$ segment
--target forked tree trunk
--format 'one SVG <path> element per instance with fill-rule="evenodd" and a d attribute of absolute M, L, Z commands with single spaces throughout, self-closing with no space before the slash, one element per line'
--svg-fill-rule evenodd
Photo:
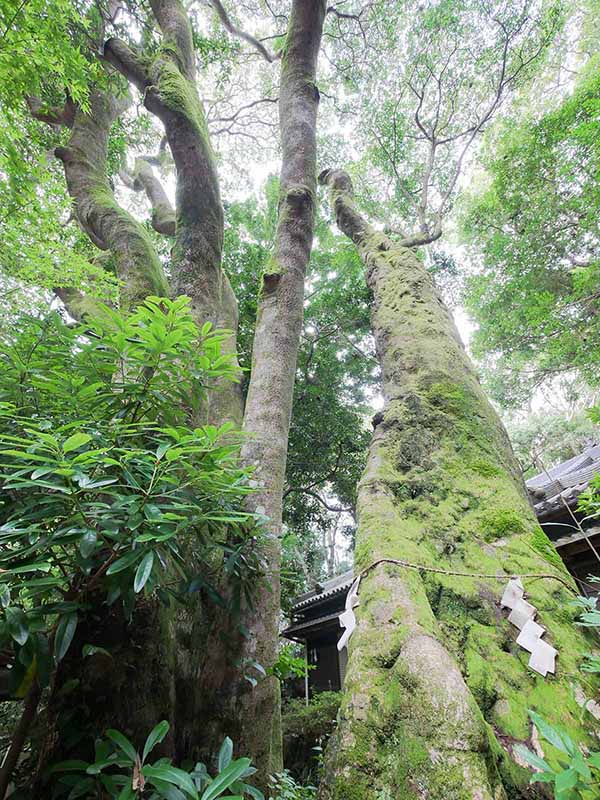
<path fill-rule="evenodd" d="M 162 45 L 150 59 L 118 39 L 110 39 L 105 46 L 105 58 L 142 91 L 146 108 L 161 120 L 176 167 L 176 219 L 171 282 L 174 294 L 185 294 L 191 297 L 194 315 L 200 325 L 209 320 L 215 327 L 229 329 L 233 334 L 225 341 L 224 352 L 235 356 L 238 315 L 236 299 L 221 266 L 223 239 L 223 215 L 217 172 L 203 109 L 196 86 L 195 54 L 190 20 L 181 0 L 152 0 L 151 7 L 162 34 Z M 230 623 L 229 615 L 219 611 L 210 598 L 194 594 L 187 609 L 179 609 L 176 619 L 176 678 L 175 682 L 176 752 L 180 758 L 200 758 L 209 763 L 224 737 L 234 733 L 220 713 L 221 699 L 205 676 L 217 676 L 217 681 L 223 681 L 226 664 L 226 643 L 220 637 L 220 629 Z M 241 426 L 243 409 L 240 385 L 220 380 L 211 390 L 200 422 L 219 425 L 229 420 Z M 219 565 L 216 561 L 214 581 L 226 590 L 226 581 L 219 579 Z M 229 691 L 226 680 L 222 691 Z"/>
<path fill-rule="evenodd" d="M 161 45 L 152 56 L 148 56 L 118 39 L 109 39 L 105 45 L 105 58 L 142 92 L 146 108 L 161 120 L 176 167 L 176 223 L 171 268 L 171 283 L 173 296 L 186 295 L 191 298 L 193 314 L 200 325 L 209 320 L 215 327 L 231 330 L 232 334 L 224 343 L 223 350 L 235 358 L 238 317 L 237 302 L 227 277 L 221 267 L 223 240 L 223 213 L 217 172 L 203 108 L 196 85 L 195 52 L 191 25 L 187 11 L 180 0 L 152 0 L 150 4 L 162 35 Z M 229 381 L 222 381 L 211 390 L 202 423 L 221 424 L 227 420 L 241 425 L 243 408 L 240 385 Z"/>
<path fill-rule="evenodd" d="M 111 92 L 95 90 L 91 92 L 89 112 L 85 112 L 68 101 L 61 119 L 70 129 L 68 144 L 55 148 L 55 154 L 63 163 L 68 191 L 73 201 L 75 213 L 80 226 L 98 248 L 111 253 L 117 277 L 124 283 L 121 294 L 124 307 L 134 306 L 150 294 L 167 295 L 169 290 L 162 265 L 144 227 L 117 203 L 107 174 L 108 142 L 111 126 L 131 102 L 127 97 L 117 98 Z M 71 309 L 77 317 L 86 310 L 85 299 L 70 291 Z"/>
<path fill-rule="evenodd" d="M 363 800 L 393 798 L 440 800 L 494 800 L 539 796 L 527 786 L 529 774 L 515 763 L 513 746 L 532 737 L 526 709 L 535 709 L 552 723 L 561 723 L 579 740 L 587 739 L 574 693 L 579 659 L 587 647 L 582 632 L 572 624 L 571 594 L 558 579 L 523 579 L 530 601 L 538 608 L 538 621 L 547 629 L 546 640 L 559 650 L 556 676 L 543 677 L 527 668 L 528 653 L 515 644 L 518 631 L 508 622 L 498 600 L 511 574 L 554 574 L 567 583 L 571 581 L 557 554 L 537 523 L 505 431 L 483 392 L 451 318 L 418 255 L 371 228 L 355 210 L 349 175 L 340 171 L 326 171 L 320 181 L 329 185 L 339 228 L 358 246 L 373 297 L 372 322 L 382 374 L 385 407 L 371 441 L 367 466 L 358 490 L 357 572 L 386 557 L 454 572 L 500 576 L 501 580 L 433 573 L 380 563 L 362 578 L 356 628 L 352 638 L 339 726 L 330 747 L 320 797 L 329 800 Z"/>

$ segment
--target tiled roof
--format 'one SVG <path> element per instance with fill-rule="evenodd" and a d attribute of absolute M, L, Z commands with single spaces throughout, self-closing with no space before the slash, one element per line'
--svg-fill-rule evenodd
<path fill-rule="evenodd" d="M 592 445 L 584 450 L 581 454 L 527 480 L 526 484 L 533 501 L 536 514 L 540 521 L 564 508 L 565 504 L 569 507 L 576 506 L 578 497 L 588 486 L 591 479 L 600 472 L 600 445 Z"/>
<path fill-rule="evenodd" d="M 349 571 L 322 583 L 317 589 L 299 596 L 292 608 L 292 613 L 296 613 L 304 608 L 334 596 L 343 592 L 347 592 L 352 584 L 354 577 L 353 569 Z"/>

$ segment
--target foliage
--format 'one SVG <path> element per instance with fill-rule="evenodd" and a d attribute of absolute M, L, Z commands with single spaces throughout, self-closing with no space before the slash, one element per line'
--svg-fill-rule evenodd
<path fill-rule="evenodd" d="M 341 698 L 341 692 L 324 691 L 313 695 L 307 705 L 303 697 L 287 701 L 282 712 L 282 722 L 284 749 L 284 762 L 296 780 L 316 780 L 320 765 L 320 756 L 334 729 Z"/>
<path fill-rule="evenodd" d="M 229 427 L 190 426 L 188 420 L 199 413 L 204 390 L 215 378 L 234 375 L 229 357 L 219 355 L 222 335 L 206 325 L 199 334 L 192 320 L 187 299 L 150 298 L 127 318 L 104 307 L 102 318 L 71 328 L 55 312 L 45 319 L 25 319 L 3 343 L 0 400 L 1 491 L 0 496 L 0 557 L 0 644 L 12 653 L 10 674 L 13 694 L 21 698 L 35 680 L 45 687 L 56 665 L 70 649 L 80 617 L 86 613 L 91 599 L 111 606 L 118 602 L 129 616 L 138 597 L 155 593 L 166 604 L 204 587 L 218 603 L 225 602 L 209 582 L 215 547 L 221 549 L 232 584 L 232 603 L 238 606 L 243 596 L 251 598 L 251 580 L 259 570 L 251 551 L 249 515 L 239 510 L 246 476 L 236 465 L 237 447 Z M 186 542 L 194 541 L 194 559 L 184 557 Z"/>
<path fill-rule="evenodd" d="M 571 415 L 564 413 L 550 413 L 547 411 L 528 414 L 526 418 L 508 419 L 506 425 L 513 447 L 526 477 L 536 474 L 545 469 L 549 469 L 564 461 L 579 455 L 586 446 L 598 439 L 600 430 L 585 413 L 577 412 Z"/>
<path fill-rule="evenodd" d="M 587 597 L 579 597 L 574 601 L 574 605 L 583 611 L 580 615 L 578 625 L 594 629 L 600 633 L 600 611 L 597 607 L 598 595 Z M 590 673 L 600 674 L 600 656 L 591 653 L 587 653 L 581 667 L 583 671 Z M 592 583 L 600 583 L 600 579 L 589 575 L 588 580 Z"/>
<path fill-rule="evenodd" d="M 53 772 L 63 774 L 56 788 L 71 798 L 111 797 L 121 800 L 135 800 L 139 798 L 174 800 L 213 800 L 226 795 L 231 800 L 234 792 L 237 797 L 249 796 L 257 800 L 262 800 L 263 794 L 243 780 L 256 772 L 248 758 L 232 760 L 233 744 L 229 738 L 225 739 L 220 750 L 218 760 L 218 774 L 213 777 L 209 775 L 205 765 L 199 762 L 188 770 L 175 767 L 170 758 L 161 758 L 151 764 L 146 760 L 153 749 L 163 741 L 169 730 L 169 724 L 163 720 L 148 735 L 141 754 L 135 748 L 129 739 L 117 730 L 107 730 L 105 739 L 97 740 L 95 747 L 95 761 L 91 763 L 72 760 L 54 765 Z"/>
<path fill-rule="evenodd" d="M 289 678 L 306 678 L 310 669 L 315 669 L 315 665 L 309 665 L 305 657 L 295 655 L 295 648 L 293 644 L 285 644 L 280 648 L 277 659 L 273 666 L 267 670 L 268 674 L 274 675 L 279 681 L 283 681 Z"/>
<path fill-rule="evenodd" d="M 506 121 L 490 142 L 484 162 L 488 180 L 464 203 L 462 228 L 465 239 L 472 244 L 475 261 L 482 267 L 468 281 L 465 304 L 480 328 L 473 338 L 474 353 L 485 360 L 490 387 L 498 400 L 509 407 L 523 403 L 538 384 L 561 373 L 576 374 L 597 386 L 600 345 L 597 286 L 600 266 L 598 259 L 598 171 L 600 167 L 599 129 L 600 79 L 592 63 L 572 92 L 557 109 L 549 112 L 538 120 Z"/>
<path fill-rule="evenodd" d="M 591 480 L 586 491 L 582 493 L 579 498 L 579 505 L 578 510 L 586 515 L 584 520 L 591 519 L 597 519 L 600 515 L 600 474 L 596 474 Z"/>
<path fill-rule="evenodd" d="M 533 766 L 537 771 L 531 779 L 531 783 L 540 782 L 553 784 L 555 800 L 590 800 L 597 795 L 596 788 L 600 780 L 600 752 L 592 752 L 584 755 L 564 730 L 552 726 L 536 713 L 530 710 L 530 718 L 544 740 L 560 753 L 556 760 L 559 766 L 553 767 L 546 760 L 523 745 L 516 745 L 515 750 L 525 761 Z"/>
<path fill-rule="evenodd" d="M 343 109 L 355 116 L 354 98 L 359 97 L 360 122 L 354 125 L 350 144 L 355 153 L 358 139 L 361 158 L 348 154 L 347 163 L 357 162 L 355 171 L 365 208 L 373 218 L 386 221 L 400 236 L 424 234 L 430 241 L 440 235 L 442 220 L 454 201 L 466 154 L 478 135 L 499 110 L 508 95 L 524 84 L 538 69 L 562 25 L 560 4 L 529 1 L 516 3 L 440 0 L 424 5 L 417 0 L 392 5 L 382 0 L 369 5 L 369 10 L 351 32 L 335 37 L 334 60 L 349 96 Z"/>
<path fill-rule="evenodd" d="M 310 785 L 302 785 L 297 782 L 287 769 L 282 772 L 272 776 L 270 785 L 275 794 L 269 800 L 315 800 L 317 795 L 317 790 L 315 786 Z"/>

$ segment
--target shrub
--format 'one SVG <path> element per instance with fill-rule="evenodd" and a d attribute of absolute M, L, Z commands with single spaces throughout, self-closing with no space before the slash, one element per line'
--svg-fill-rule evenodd
<path fill-rule="evenodd" d="M 341 698 L 341 692 L 326 691 L 314 695 L 307 706 L 304 699 L 293 699 L 287 702 L 283 710 L 282 719 L 284 750 L 284 763 L 294 778 L 301 781 L 316 780 L 319 769 L 321 753 L 334 729 Z"/>

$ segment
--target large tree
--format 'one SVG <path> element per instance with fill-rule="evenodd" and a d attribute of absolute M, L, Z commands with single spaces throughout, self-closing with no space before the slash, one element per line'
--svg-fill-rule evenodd
<path fill-rule="evenodd" d="M 351 643 L 341 714 L 320 795 L 325 798 L 394 797 L 503 798 L 526 792 L 529 774 L 520 767 L 514 744 L 530 740 L 529 707 L 586 738 L 573 682 L 584 643 L 565 610 L 575 591 L 565 567 L 535 519 L 508 437 L 482 390 L 451 318 L 422 262 L 411 248 L 398 244 L 369 225 L 356 208 L 349 176 L 342 171 L 327 171 L 321 178 L 329 186 L 338 224 L 359 249 L 373 296 L 373 326 L 381 368 L 385 405 L 372 438 L 366 470 L 359 486 L 355 573 L 362 576 L 357 628 Z M 556 678 L 541 677 L 526 669 L 528 655 L 518 649 L 511 624 L 501 615 L 499 599 L 510 575 L 522 575 L 528 595 L 559 654 Z"/>

